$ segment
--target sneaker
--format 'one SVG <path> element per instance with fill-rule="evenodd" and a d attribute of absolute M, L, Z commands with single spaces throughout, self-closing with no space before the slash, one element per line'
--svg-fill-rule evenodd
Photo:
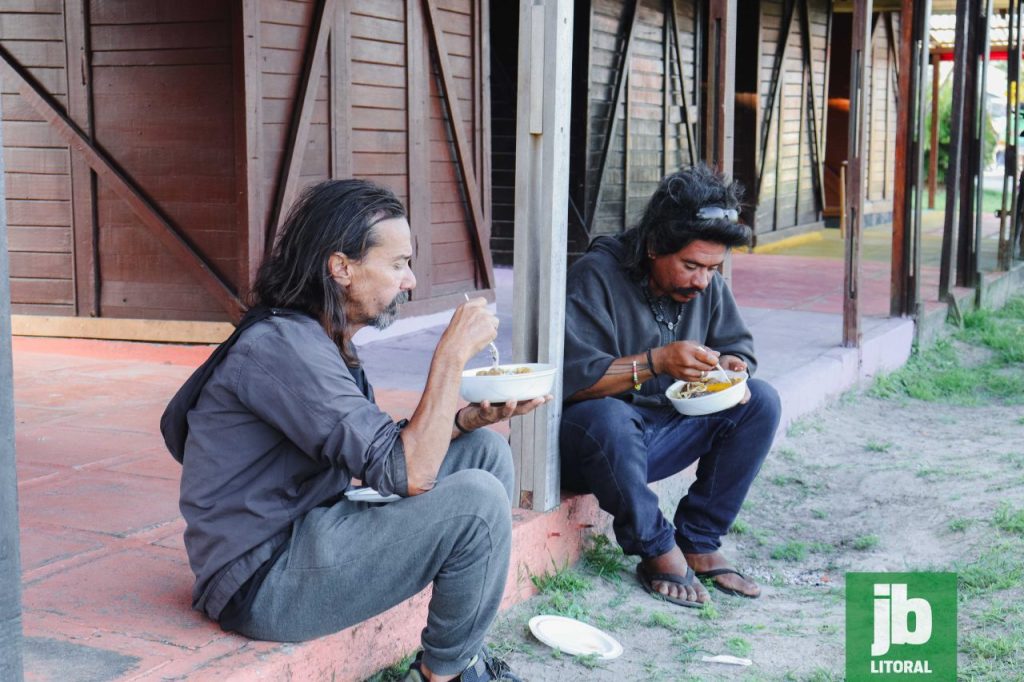
<path fill-rule="evenodd" d="M 471 660 L 469 665 L 457 679 L 461 682 L 481 682 L 494 680 L 508 682 L 523 682 L 520 678 L 513 673 L 507 663 L 500 659 L 491 655 L 487 647 L 483 647 L 479 653 Z"/>
<path fill-rule="evenodd" d="M 504 661 L 491 655 L 485 646 L 480 652 L 472 658 L 469 665 L 455 680 L 459 682 L 485 682 L 489 681 L 512 682 L 523 682 L 520 678 L 515 675 Z M 403 678 L 403 682 L 427 682 L 421 670 L 422 651 L 419 651 L 410 667 L 407 675 Z"/>

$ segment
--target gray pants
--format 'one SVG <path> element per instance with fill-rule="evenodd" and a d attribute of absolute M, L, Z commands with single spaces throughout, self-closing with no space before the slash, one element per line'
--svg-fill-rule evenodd
<path fill-rule="evenodd" d="M 510 501 L 513 483 L 511 452 L 503 438 L 487 428 L 454 439 L 439 472 L 437 486 L 427 493 L 378 506 L 344 500 L 330 507 L 315 508 L 294 525 L 288 547 L 265 578 L 252 605 L 250 616 L 238 631 L 250 638 L 279 641 L 302 641 L 333 633 L 376 615 L 405 600 L 433 582 L 427 622 L 421 636 L 426 666 L 438 674 L 459 674 L 479 650 L 500 603 L 508 571 L 511 542 Z"/>

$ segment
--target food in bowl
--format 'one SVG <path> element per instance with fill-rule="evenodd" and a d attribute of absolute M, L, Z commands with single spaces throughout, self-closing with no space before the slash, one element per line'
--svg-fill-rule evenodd
<path fill-rule="evenodd" d="M 698 382 L 676 381 L 664 393 L 678 413 L 690 416 L 700 416 L 714 413 L 733 407 L 742 400 L 746 392 L 747 373 L 726 370 L 730 382 L 722 381 L 720 375 L 713 375 L 705 381 Z"/>
<path fill-rule="evenodd" d="M 529 373 L 532 371 L 530 367 L 526 366 L 520 366 L 513 368 L 503 368 L 499 366 L 477 371 L 475 376 L 497 376 L 517 374 L 524 374 Z"/>
<path fill-rule="evenodd" d="M 681 384 L 671 397 L 678 399 L 688 399 L 695 398 L 718 392 L 723 391 L 745 380 L 744 377 L 735 376 L 731 376 L 728 381 L 721 381 L 720 377 L 710 378 L 710 377 L 700 381 L 690 382 L 680 382 Z"/>
<path fill-rule="evenodd" d="M 492 373 L 489 367 L 467 369 L 461 375 L 460 396 L 469 403 L 479 403 L 487 400 L 493 404 L 515 401 L 531 400 L 551 393 L 558 369 L 556 365 L 539 363 L 519 363 L 499 366 L 500 373 Z"/>

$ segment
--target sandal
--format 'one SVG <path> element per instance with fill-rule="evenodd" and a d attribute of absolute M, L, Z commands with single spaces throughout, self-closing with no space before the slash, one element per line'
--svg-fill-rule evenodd
<path fill-rule="evenodd" d="M 704 604 L 700 602 L 670 597 L 662 594 L 653 587 L 653 582 L 666 582 L 686 587 L 694 585 L 696 581 L 695 573 L 688 567 L 685 575 L 661 573 L 649 573 L 641 561 L 637 566 L 636 571 L 638 579 L 647 592 L 658 598 L 680 606 L 695 608 L 702 608 Z"/>
<path fill-rule="evenodd" d="M 731 588 L 725 587 L 716 580 L 713 579 L 718 576 L 732 574 L 739 576 L 741 579 L 749 581 L 747 577 L 734 568 L 726 567 L 695 573 L 696 577 L 701 580 L 708 579 L 713 587 L 723 593 L 733 596 L 737 596 L 750 599 L 757 599 L 761 594 L 750 594 Z"/>

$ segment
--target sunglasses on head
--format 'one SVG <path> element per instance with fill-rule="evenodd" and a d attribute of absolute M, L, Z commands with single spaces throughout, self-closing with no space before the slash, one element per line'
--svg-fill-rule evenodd
<path fill-rule="evenodd" d="M 726 220 L 732 223 L 737 223 L 739 219 L 739 212 L 735 209 L 729 209 L 718 206 L 706 206 L 699 209 L 696 215 L 697 219 L 704 220 Z"/>

